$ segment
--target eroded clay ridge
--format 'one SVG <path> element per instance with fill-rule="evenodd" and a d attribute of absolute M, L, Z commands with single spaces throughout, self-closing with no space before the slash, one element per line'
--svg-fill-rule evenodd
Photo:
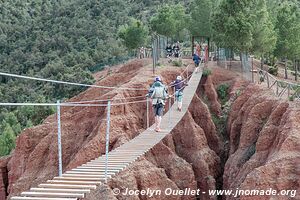
<path fill-rule="evenodd" d="M 225 166 L 224 175 L 224 189 L 252 189 L 265 190 L 271 188 L 278 191 L 283 190 L 300 190 L 300 107 L 299 102 L 291 102 L 279 100 L 273 96 L 269 90 L 253 85 L 249 85 L 239 98 L 233 103 L 227 125 L 227 129 L 230 140 L 230 156 Z M 251 197 L 241 196 L 240 199 L 268 199 L 271 198 L 267 196 L 261 197 Z M 290 196 L 281 196 L 277 199 L 290 199 Z M 232 196 L 225 199 L 235 199 Z M 299 198 L 299 194 L 296 195 L 295 199 Z"/>

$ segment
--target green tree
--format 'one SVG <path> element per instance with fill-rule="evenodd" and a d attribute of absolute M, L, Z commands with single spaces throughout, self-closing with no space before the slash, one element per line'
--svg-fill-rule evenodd
<path fill-rule="evenodd" d="M 2 156 L 10 154 L 11 150 L 15 148 L 15 140 L 16 138 L 12 128 L 11 127 L 8 123 L 5 126 L 3 131 L 1 135 L 0 133 L 0 156 Z"/>
<path fill-rule="evenodd" d="M 151 30 L 161 35 L 163 35 L 167 37 L 171 37 L 174 35 L 175 29 L 175 19 L 174 19 L 172 7 L 168 5 L 166 5 L 162 7 L 157 11 L 156 15 L 153 16 L 150 21 Z"/>
<path fill-rule="evenodd" d="M 182 40 L 184 36 L 185 30 L 187 27 L 188 17 L 185 12 L 186 12 L 185 7 L 181 4 L 176 4 L 174 5 L 165 5 L 159 8 L 159 9 L 155 15 L 151 18 L 150 22 L 150 26 L 152 31 L 170 38 L 172 38 L 175 40 Z"/>
<path fill-rule="evenodd" d="M 122 41 L 127 48 L 131 50 L 135 49 L 144 45 L 147 39 L 148 35 L 148 31 L 141 21 L 134 19 L 132 19 L 130 24 L 129 25 L 121 26 L 118 33 L 119 38 L 123 39 L 122 40 Z"/>
<path fill-rule="evenodd" d="M 267 53 L 273 52 L 273 51 L 275 47 L 277 37 L 274 28 L 274 26 L 269 15 L 266 4 L 265 0 L 257 0 L 252 9 L 256 11 L 252 21 L 253 27 L 253 38 L 252 51 L 255 53 L 259 54 L 261 57 L 261 67 L 263 67 L 264 59 L 264 55 L 265 57 Z"/>
<path fill-rule="evenodd" d="M 231 0 L 222 0 L 219 6 L 213 17 L 213 22 L 214 38 L 218 45 L 225 47 L 234 49 L 244 53 L 248 52 L 252 48 L 253 32 L 253 28 L 251 18 L 251 12 L 249 8 L 253 6 L 253 0 L 243 0 L 239 1 Z"/>
<path fill-rule="evenodd" d="M 276 31 L 277 29 L 278 39 L 276 45 L 275 51 L 274 52 L 276 56 L 280 58 L 285 59 L 286 63 L 285 66 L 285 78 L 288 78 L 287 69 L 287 60 L 288 58 L 293 59 L 298 55 L 299 55 L 299 49 L 300 39 L 299 32 L 300 28 L 299 21 L 299 7 L 295 3 L 288 1 L 283 1 L 280 5 L 277 11 L 277 18 L 275 26 Z"/>
<path fill-rule="evenodd" d="M 210 0 L 193 0 L 191 4 L 190 5 L 190 15 L 189 30 L 192 35 L 197 36 L 207 37 L 211 37 L 212 31 L 211 33 L 212 26 L 211 22 L 212 14 L 212 7 L 214 3 Z"/>

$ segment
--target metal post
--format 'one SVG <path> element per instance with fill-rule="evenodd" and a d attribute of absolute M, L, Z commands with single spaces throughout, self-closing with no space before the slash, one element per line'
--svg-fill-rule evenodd
<path fill-rule="evenodd" d="M 174 104 L 176 100 L 175 92 L 176 94 L 175 87 L 174 85 L 173 91 L 174 99 Z"/>
<path fill-rule="evenodd" d="M 187 80 L 189 75 L 188 68 L 189 64 L 186 69 L 186 78 Z"/>
<path fill-rule="evenodd" d="M 254 61 L 253 57 L 253 55 L 251 61 L 252 59 L 252 83 L 254 83 L 254 66 L 253 59 Z"/>
<path fill-rule="evenodd" d="M 149 97 L 147 97 L 147 109 L 146 113 L 147 111 L 146 116 L 147 120 L 146 118 L 147 121 L 146 124 L 147 122 L 147 130 L 149 127 Z"/>
<path fill-rule="evenodd" d="M 155 74 L 155 68 L 156 64 L 155 59 L 156 59 L 155 50 L 155 43 L 153 39 L 152 47 L 152 51 L 153 65 L 153 74 Z"/>
<path fill-rule="evenodd" d="M 58 166 L 59 173 L 60 178 L 62 175 L 62 155 L 61 138 L 61 119 L 60 106 L 60 102 L 58 99 L 57 104 L 57 118 L 58 134 L 58 161 L 59 167 Z"/>
<path fill-rule="evenodd" d="M 168 118 L 169 124 L 169 128 L 171 128 L 171 98 L 169 98 L 169 116 L 168 114 L 169 120 Z"/>
<path fill-rule="evenodd" d="M 111 106 L 111 102 L 109 99 L 107 107 L 107 120 L 106 135 L 106 149 L 105 164 L 105 183 L 107 183 L 108 166 L 108 158 L 109 144 L 109 140 L 110 124 L 110 114 Z"/>

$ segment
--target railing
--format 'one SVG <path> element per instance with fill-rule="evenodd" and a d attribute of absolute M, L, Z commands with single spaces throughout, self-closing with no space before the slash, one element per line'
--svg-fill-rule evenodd
<path fill-rule="evenodd" d="M 267 87 L 268 88 L 272 89 L 277 96 L 280 97 L 285 97 L 289 99 L 290 100 L 300 100 L 300 84 L 297 84 L 282 80 L 280 80 L 272 75 L 266 71 L 259 69 L 257 69 L 257 82 L 260 84 L 265 83 Z"/>

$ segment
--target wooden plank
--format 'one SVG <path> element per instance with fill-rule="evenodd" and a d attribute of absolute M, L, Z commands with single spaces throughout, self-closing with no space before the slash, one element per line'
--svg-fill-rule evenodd
<path fill-rule="evenodd" d="M 97 186 L 95 185 L 83 185 L 75 184 L 77 185 L 67 184 L 55 184 L 47 183 L 49 184 L 42 183 L 44 184 L 41 184 L 37 187 L 48 188 L 58 188 L 63 189 L 61 188 L 72 189 L 96 189 Z"/>
<path fill-rule="evenodd" d="M 76 169 L 105 169 L 105 166 L 81 166 Z M 126 167 L 119 167 L 113 166 L 115 167 L 109 167 L 108 170 L 122 170 Z"/>
<path fill-rule="evenodd" d="M 67 193 L 90 193 L 91 190 L 89 189 L 72 189 L 56 188 L 31 188 L 30 191 L 35 192 L 52 192 Z"/>
<path fill-rule="evenodd" d="M 100 172 L 96 172 L 82 171 L 84 172 L 80 171 L 70 171 L 64 173 L 66 174 L 84 174 L 99 175 L 105 175 L 105 170 L 104 170 Z M 113 175 L 116 173 L 114 172 L 107 172 L 108 175 Z"/>
<path fill-rule="evenodd" d="M 52 198 L 48 197 L 50 198 L 44 197 L 24 197 L 17 196 L 9 198 L 12 200 L 77 200 L 77 198 Z"/>
<path fill-rule="evenodd" d="M 55 193 L 39 192 L 22 192 L 21 195 L 23 196 L 40 197 L 59 197 L 76 198 L 84 198 L 85 195 L 82 193 Z"/>
<path fill-rule="evenodd" d="M 94 169 L 72 169 L 72 172 L 105 172 L 105 169 L 98 169 L 92 168 Z M 108 172 L 111 173 L 116 173 L 120 171 L 121 170 L 118 170 L 108 169 Z"/>
<path fill-rule="evenodd" d="M 63 184 L 79 185 L 99 185 L 102 183 L 99 181 L 80 181 L 64 180 L 48 180 L 47 183 Z"/>
<path fill-rule="evenodd" d="M 94 178 L 96 177 L 83 177 L 75 176 L 73 177 L 55 177 L 54 180 L 69 181 L 100 181 L 98 182 L 105 180 L 103 177 L 99 178 L 101 177 Z"/>

